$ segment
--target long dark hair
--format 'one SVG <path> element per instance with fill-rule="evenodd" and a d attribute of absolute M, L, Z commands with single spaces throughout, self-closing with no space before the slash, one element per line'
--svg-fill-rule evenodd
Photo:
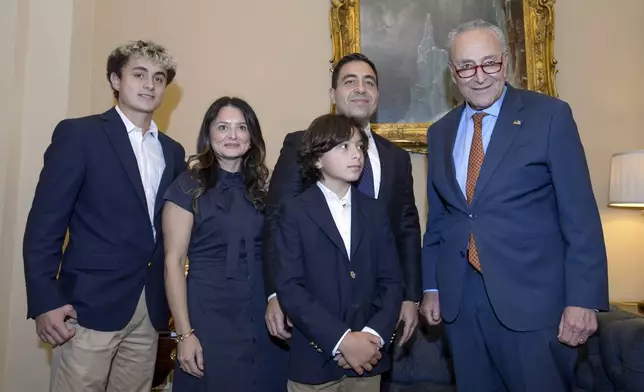
<path fill-rule="evenodd" d="M 255 112 L 247 102 L 240 98 L 224 96 L 213 102 L 204 115 L 197 141 L 197 153 L 188 159 L 189 170 L 193 176 L 199 183 L 199 187 L 192 192 L 193 201 L 195 206 L 198 198 L 217 183 L 219 164 L 210 142 L 210 128 L 222 108 L 230 106 L 238 109 L 242 112 L 250 134 L 250 148 L 243 156 L 240 170 L 243 177 L 248 195 L 257 209 L 263 211 L 269 170 L 264 164 L 266 149 L 259 122 Z"/>

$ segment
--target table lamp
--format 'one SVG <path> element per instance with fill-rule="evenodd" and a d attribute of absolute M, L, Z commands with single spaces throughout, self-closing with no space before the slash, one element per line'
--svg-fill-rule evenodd
<path fill-rule="evenodd" d="M 618 153 L 614 154 L 611 159 L 608 206 L 615 207 L 630 208 L 644 210 L 644 150 L 637 150 Z M 637 302 L 638 308 L 644 312 L 644 300 Z"/>

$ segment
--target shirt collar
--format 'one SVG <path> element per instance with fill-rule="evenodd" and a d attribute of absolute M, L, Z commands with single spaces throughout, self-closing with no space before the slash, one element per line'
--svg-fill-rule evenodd
<path fill-rule="evenodd" d="M 351 206 L 351 187 L 348 189 L 346 194 L 341 198 L 334 192 L 327 187 L 319 181 L 316 183 L 321 190 L 327 202 L 334 201 L 340 203 L 343 207 L 347 206 Z"/>
<path fill-rule="evenodd" d="M 135 130 L 141 129 L 134 124 L 133 124 L 121 110 L 117 104 L 115 108 L 117 112 L 121 118 L 126 128 L 128 134 Z M 147 132 L 152 134 L 154 137 L 158 137 L 158 128 L 155 122 L 152 120 L 149 128 Z"/>
<path fill-rule="evenodd" d="M 372 130 L 370 124 L 371 123 L 367 123 L 363 130 L 366 134 L 369 139 L 373 138 L 372 137 Z"/>
<path fill-rule="evenodd" d="M 472 117 L 472 115 L 478 112 L 483 112 L 494 117 L 498 117 L 502 106 L 503 101 L 507 91 L 507 86 L 504 86 L 502 94 L 498 100 L 494 102 L 491 106 L 485 109 L 481 110 L 476 110 L 471 107 L 468 102 L 466 103 L 465 114 L 468 119 Z"/>

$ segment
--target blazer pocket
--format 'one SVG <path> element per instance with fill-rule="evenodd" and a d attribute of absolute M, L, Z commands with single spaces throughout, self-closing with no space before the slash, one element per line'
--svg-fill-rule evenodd
<path fill-rule="evenodd" d="M 67 258 L 63 261 L 62 268 L 83 271 L 110 271 L 119 270 L 123 268 L 121 260 L 121 256 L 113 254 L 92 254 L 84 256 L 75 256 Z"/>
<path fill-rule="evenodd" d="M 555 244 L 558 242 L 563 241 L 561 231 L 558 230 L 544 233 L 536 233 L 533 235 L 523 236 L 517 241 L 517 245 L 520 249 L 529 248 L 535 245 L 544 245 L 550 243 Z"/>

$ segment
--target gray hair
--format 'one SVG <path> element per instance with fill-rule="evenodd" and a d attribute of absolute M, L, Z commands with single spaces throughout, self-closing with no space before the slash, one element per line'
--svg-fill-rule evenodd
<path fill-rule="evenodd" d="M 507 41 L 503 32 L 499 27 L 491 23 L 481 19 L 477 19 L 475 20 L 463 23 L 453 30 L 448 34 L 447 49 L 450 53 L 451 51 L 452 45 L 457 36 L 463 33 L 475 30 L 482 29 L 486 29 L 491 31 L 498 37 L 502 47 L 503 52 L 507 52 Z"/>

